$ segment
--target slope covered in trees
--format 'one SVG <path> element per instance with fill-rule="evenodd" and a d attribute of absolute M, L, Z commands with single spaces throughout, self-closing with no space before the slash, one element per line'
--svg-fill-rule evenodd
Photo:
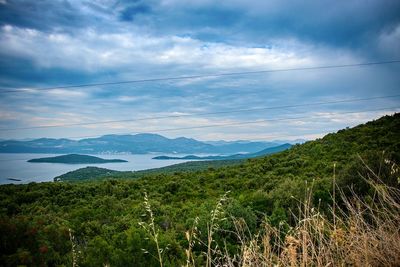
<path fill-rule="evenodd" d="M 399 187 L 400 137 L 400 113 L 349 129 L 340 130 L 315 141 L 311 141 L 274 155 L 244 161 L 237 165 L 192 172 L 178 172 L 171 174 L 156 173 L 147 175 L 139 179 L 129 179 L 135 176 L 128 173 L 121 179 L 109 179 L 104 181 L 81 183 L 69 183 L 63 182 L 20 185 L 4 185 L 0 187 L 1 266 L 14 266 L 19 264 L 34 265 L 71 265 L 74 259 L 82 266 L 100 266 L 107 264 L 114 266 L 159 266 L 157 246 L 151 236 L 151 227 L 155 228 L 164 266 L 179 266 L 186 265 L 187 231 L 196 226 L 196 241 L 190 250 L 197 265 L 204 265 L 207 260 L 203 247 L 207 242 L 211 221 L 217 224 L 211 245 L 217 245 L 229 254 L 240 250 L 239 241 L 234 233 L 237 226 L 229 218 L 240 218 L 246 222 L 246 232 L 255 233 L 262 231 L 265 220 L 289 233 L 296 221 L 291 212 L 297 213 L 299 201 L 310 193 L 309 202 L 318 206 L 320 212 L 329 216 L 332 204 L 333 178 L 345 195 L 355 192 L 367 202 L 375 199 L 370 187 L 360 175 L 368 176 L 372 170 L 388 185 Z M 148 200 L 142 200 L 146 191 Z M 72 243 L 75 253 L 71 250 Z M 150 205 L 152 213 L 148 212 Z"/>
<path fill-rule="evenodd" d="M 145 177 L 150 175 L 161 174 L 173 174 L 177 172 L 188 172 L 201 171 L 206 170 L 210 168 L 218 168 L 228 166 L 237 165 L 243 162 L 245 160 L 239 159 L 235 160 L 225 160 L 203 161 L 192 161 L 176 164 L 171 165 L 163 167 L 143 170 L 137 171 L 117 171 L 104 168 L 92 167 L 81 168 L 61 175 L 54 178 L 55 181 L 80 182 L 84 182 L 96 180 L 115 179 L 126 178 L 131 179 Z"/>

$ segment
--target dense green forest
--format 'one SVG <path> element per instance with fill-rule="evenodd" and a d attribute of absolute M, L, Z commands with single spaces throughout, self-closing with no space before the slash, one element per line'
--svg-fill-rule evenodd
<path fill-rule="evenodd" d="M 84 182 L 94 180 L 98 180 L 128 178 L 128 179 L 145 177 L 150 175 L 161 174 L 172 174 L 178 172 L 189 172 L 206 170 L 210 168 L 217 168 L 234 165 L 237 165 L 245 161 L 242 159 L 237 159 L 235 160 L 224 160 L 202 161 L 192 161 L 176 164 L 171 165 L 164 167 L 150 169 L 138 171 L 117 171 L 104 168 L 92 167 L 87 167 L 78 169 L 61 175 L 54 178 L 55 181 Z"/>
<path fill-rule="evenodd" d="M 270 156 L 246 160 L 234 165 L 214 167 L 199 171 L 176 171 L 172 173 L 154 172 L 139 177 L 132 173 L 120 173 L 105 180 L 76 183 L 58 182 L 18 185 L 1 185 L 0 190 L 0 210 L 1 251 L 0 266 L 26 265 L 31 266 L 71 266 L 73 261 L 81 266 L 159 266 L 159 253 L 165 266 L 186 266 L 187 255 L 185 251 L 189 245 L 197 266 L 205 265 L 206 259 L 202 242 L 207 243 L 208 224 L 221 215 L 217 226 L 225 231 L 215 231 L 213 242 L 232 254 L 239 249 L 235 226 L 229 218 L 243 218 L 250 234 L 263 230 L 262 224 L 266 219 L 273 225 L 289 230 L 295 219 L 292 215 L 297 209 L 300 201 L 312 187 L 310 200 L 324 213 L 328 213 L 332 204 L 333 178 L 345 195 L 355 193 L 369 201 L 373 201 L 373 193 L 369 185 L 361 176 L 367 177 L 371 171 L 379 175 L 382 181 L 391 186 L 399 187 L 398 164 L 400 160 L 400 113 L 349 129 L 344 129 L 317 140 L 294 146 L 290 149 Z M 197 241 L 191 248 L 186 233 L 196 225 Z M 156 244 L 152 238 L 152 227 L 158 231 Z M 146 193 L 148 201 L 143 199 Z"/>

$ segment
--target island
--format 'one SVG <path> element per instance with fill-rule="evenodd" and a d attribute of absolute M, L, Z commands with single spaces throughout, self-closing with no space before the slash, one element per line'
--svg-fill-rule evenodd
<path fill-rule="evenodd" d="M 127 162 L 126 160 L 118 159 L 105 159 L 93 156 L 77 154 L 67 154 L 69 155 L 64 155 L 52 157 L 39 158 L 33 159 L 28 160 L 28 162 L 33 163 L 53 163 L 74 164 L 93 164 L 114 163 L 118 163 Z"/>
<path fill-rule="evenodd" d="M 23 181 L 20 179 L 12 178 L 8 178 L 8 180 L 13 181 Z"/>

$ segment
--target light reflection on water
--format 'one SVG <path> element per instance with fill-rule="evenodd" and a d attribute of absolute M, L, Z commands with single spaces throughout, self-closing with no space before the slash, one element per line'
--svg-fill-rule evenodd
<path fill-rule="evenodd" d="M 53 181 L 53 178 L 70 171 L 89 166 L 93 166 L 115 170 L 122 171 L 134 171 L 167 166 L 188 161 L 189 160 L 153 160 L 152 158 L 162 154 L 145 154 L 141 155 L 125 154 L 116 154 L 94 155 L 95 156 L 107 159 L 123 159 L 128 161 L 128 162 L 121 163 L 89 164 L 70 164 L 48 163 L 30 163 L 26 161 L 35 158 L 50 157 L 60 155 L 58 154 L 36 154 L 16 153 L 0 153 L 0 184 L 38 182 Z M 9 180 L 10 178 L 22 180 L 20 181 L 15 181 Z M 176 156 L 184 156 L 182 155 L 173 155 Z"/>

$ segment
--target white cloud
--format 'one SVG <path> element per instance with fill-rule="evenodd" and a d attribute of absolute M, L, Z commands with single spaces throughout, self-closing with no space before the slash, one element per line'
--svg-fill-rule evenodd
<path fill-rule="evenodd" d="M 54 89 L 46 92 L 44 93 L 47 95 L 51 97 L 55 97 L 64 99 L 67 98 L 82 98 L 87 96 L 87 94 L 85 92 L 73 90 L 59 89 Z"/>
<path fill-rule="evenodd" d="M 318 47 L 291 39 L 275 40 L 271 48 L 263 48 L 236 46 L 220 43 L 203 42 L 189 37 L 167 36 L 158 37 L 146 35 L 140 32 L 110 33 L 100 33 L 90 28 L 79 31 L 74 35 L 63 33 L 48 33 L 26 28 L 21 28 L 14 26 L 7 25 L 2 27 L 0 39 L 0 46 L 3 53 L 30 58 L 41 68 L 64 68 L 92 72 L 106 70 L 129 69 L 139 71 L 145 66 L 163 70 L 167 65 L 169 71 L 185 69 L 186 74 L 188 69 L 195 73 L 202 73 L 215 71 L 289 68 L 303 66 L 310 66 L 324 62 L 336 62 L 347 63 L 355 61 L 347 51 L 341 51 L 333 53 L 328 48 Z"/>
<path fill-rule="evenodd" d="M 55 88 L 55 89 L 46 90 L 34 88 L 30 88 L 24 87 L 26 88 L 19 88 L 18 90 L 22 91 L 21 94 L 16 93 L 18 94 L 14 95 L 14 97 L 26 98 L 26 94 L 30 94 L 43 97 L 50 98 L 61 98 L 65 100 L 67 100 L 71 98 L 75 99 L 79 98 L 81 100 L 89 95 L 88 94 L 88 93 L 78 89 L 59 89 Z"/>
<path fill-rule="evenodd" d="M 380 50 L 383 54 L 391 57 L 398 58 L 400 57 L 400 24 L 399 24 L 390 31 L 383 32 L 380 36 L 378 40 L 378 46 Z"/>
<path fill-rule="evenodd" d="M 143 99 L 143 97 L 129 96 L 118 96 L 116 100 L 122 102 L 127 102 L 127 103 L 131 102 L 135 102 L 139 101 Z"/>
<path fill-rule="evenodd" d="M 1 109 L 0 116 L 0 121 L 9 120 L 16 120 L 14 119 L 18 118 L 19 113 L 14 111 L 2 110 Z"/>
<path fill-rule="evenodd" d="M 10 55 L 33 61 L 36 67 L 43 69 L 64 69 L 91 75 L 101 81 L 130 80 L 145 78 L 277 69 L 356 63 L 363 62 L 354 51 L 299 40 L 294 38 L 270 39 L 265 47 L 251 47 L 247 41 L 240 44 L 228 44 L 166 34 L 156 36 L 135 28 L 119 28 L 114 31 L 92 28 L 75 29 L 74 34 L 56 30 L 48 32 L 6 25 L 0 29 L 0 55 Z M 376 70 L 343 69 L 336 71 L 325 71 L 285 72 L 253 76 L 238 76 L 234 78 L 206 78 L 136 85 L 138 86 L 89 88 L 72 90 L 64 89 L 42 91 L 25 87 L 26 93 L 13 96 L 14 102 L 3 99 L 1 103 L 8 106 L 5 111 L 20 110 L 17 114 L 7 113 L 9 119 L 18 119 L 21 125 L 58 124 L 85 121 L 128 119 L 130 115 L 137 117 L 147 117 L 180 114 L 221 111 L 240 108 L 273 106 L 330 99 L 337 100 L 339 95 L 344 98 L 356 95 L 380 95 L 376 88 L 390 88 L 383 83 L 389 79 L 375 78 Z M 321 120 L 307 121 L 287 121 L 273 124 L 263 123 L 171 132 L 164 132 L 168 136 L 186 136 L 209 140 L 261 139 L 273 134 L 276 138 L 295 133 L 295 138 L 307 137 L 331 126 L 340 128 L 347 123 L 352 124 L 364 122 L 374 117 L 367 115 L 358 117 L 346 115 L 336 117 L 320 113 Z M 89 126 L 48 131 L 20 132 L 24 137 L 53 135 L 58 137 L 110 133 L 116 130 L 128 132 L 135 130 L 150 132 L 158 129 L 187 127 L 238 122 L 242 120 L 260 119 L 264 115 L 247 113 L 209 118 L 180 118 Z M 394 30 L 382 34 L 379 43 L 382 49 L 399 55 L 400 31 L 400 25 Z M 192 5 L 211 5 L 213 1 L 196 1 Z M 105 0 L 97 2 L 104 8 L 112 2 Z M 131 90 L 131 95 L 123 90 Z M 236 96 L 231 97 L 235 89 Z"/>

